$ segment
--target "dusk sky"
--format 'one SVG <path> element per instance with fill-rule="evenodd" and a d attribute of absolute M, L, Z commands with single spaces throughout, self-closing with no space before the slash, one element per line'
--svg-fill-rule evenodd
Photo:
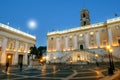
<path fill-rule="evenodd" d="M 31 34 L 36 36 L 37 38 L 36 46 L 46 46 L 46 34 L 49 32 L 57 30 L 61 30 L 68 29 L 76 27 L 80 27 L 80 10 L 84 9 L 82 8 L 86 8 L 89 10 L 90 14 L 91 25 L 92 24 L 106 21 L 106 19 L 114 18 L 116 13 L 117 14 L 120 15 L 120 0 L 0 0 L 0 23 L 7 24 L 9 21 L 9 25 L 14 28 L 18 29 L 18 27 L 21 31 L 28 32 Z M 37 24 L 37 26 L 34 30 L 33 28 L 31 29 L 27 26 L 29 20 L 35 20 Z"/>

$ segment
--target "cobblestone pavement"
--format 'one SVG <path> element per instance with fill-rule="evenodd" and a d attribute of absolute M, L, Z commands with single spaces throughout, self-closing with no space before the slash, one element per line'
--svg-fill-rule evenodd
<path fill-rule="evenodd" d="M 19 68 L 15 67 L 16 68 L 9 68 L 7 73 L 6 74 L 5 69 L 2 69 L 0 72 L 0 80 L 97 80 L 101 79 L 105 77 L 102 73 L 102 71 L 105 69 L 103 68 L 94 67 L 90 66 L 91 67 L 87 66 L 88 67 L 80 66 L 73 66 L 67 65 L 67 66 L 65 65 L 61 66 L 60 64 L 59 66 L 53 65 L 45 65 L 40 67 L 34 68 L 25 68 L 21 71 L 20 72 Z"/>

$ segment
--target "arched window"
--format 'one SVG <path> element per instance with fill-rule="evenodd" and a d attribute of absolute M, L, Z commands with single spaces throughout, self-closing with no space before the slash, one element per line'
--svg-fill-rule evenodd
<path fill-rule="evenodd" d="M 53 40 L 53 37 L 50 39 Z"/>
<path fill-rule="evenodd" d="M 25 45 L 23 44 L 20 45 L 20 50 L 23 51 L 24 51 L 25 47 Z"/>
<path fill-rule="evenodd" d="M 14 47 L 14 42 L 11 41 L 9 44 L 9 49 L 13 49 Z"/>
<path fill-rule="evenodd" d="M 86 21 L 84 21 L 84 25 L 86 25 Z"/>
<path fill-rule="evenodd" d="M 84 12 L 83 17 L 83 18 L 86 17 Z"/>

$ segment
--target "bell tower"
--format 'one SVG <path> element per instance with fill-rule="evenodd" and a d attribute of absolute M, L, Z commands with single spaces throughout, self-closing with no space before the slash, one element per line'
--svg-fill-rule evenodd
<path fill-rule="evenodd" d="M 90 20 L 89 11 L 87 9 L 83 9 L 83 11 L 82 9 L 80 13 L 81 19 L 80 18 L 81 26 L 91 25 L 90 24 Z"/>

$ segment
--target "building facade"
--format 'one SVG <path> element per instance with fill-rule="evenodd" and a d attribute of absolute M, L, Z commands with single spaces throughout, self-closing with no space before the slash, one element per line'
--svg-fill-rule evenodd
<path fill-rule="evenodd" d="M 72 54 L 72 58 L 75 55 L 75 51 L 80 51 L 85 50 L 86 52 L 91 51 L 92 51 L 99 54 L 100 55 L 105 53 L 105 47 L 108 45 L 112 46 L 113 50 L 113 55 L 120 58 L 120 47 L 119 49 L 120 43 L 120 17 L 112 18 L 114 19 L 109 19 L 104 22 L 94 24 L 90 24 L 89 13 L 88 11 L 84 9 L 85 10 L 81 11 L 81 27 L 74 28 L 66 30 L 60 31 L 49 32 L 47 35 L 47 51 L 48 61 L 55 61 L 57 58 L 60 59 L 66 56 L 66 55 Z M 84 54 L 83 52 L 80 53 Z M 79 57 L 83 55 L 78 56 Z"/>
<path fill-rule="evenodd" d="M 36 37 L 29 34 L 13 28 L 7 25 L 5 25 L 1 23 L 0 24 L 0 64 L 5 65 L 7 61 L 8 63 L 9 61 L 10 65 L 19 65 L 17 64 L 21 62 L 25 65 L 28 65 L 29 61 L 28 58 L 29 58 L 28 54 L 30 50 L 29 50 L 31 46 L 33 46 L 36 42 Z"/>

